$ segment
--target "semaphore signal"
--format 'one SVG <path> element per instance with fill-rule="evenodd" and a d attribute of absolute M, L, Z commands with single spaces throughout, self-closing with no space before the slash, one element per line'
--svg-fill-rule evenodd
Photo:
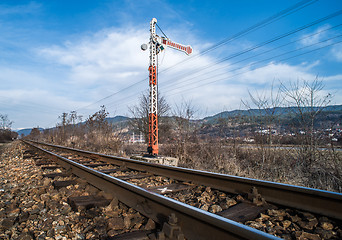
<path fill-rule="evenodd" d="M 153 18 L 150 23 L 150 40 L 149 44 L 150 52 L 150 65 L 148 69 L 149 71 L 149 137 L 148 153 L 152 155 L 158 155 L 159 150 L 158 145 L 158 108 L 157 75 L 157 54 L 164 50 L 166 45 L 167 46 L 177 50 L 181 51 L 189 55 L 193 52 L 191 46 L 185 46 L 181 44 L 173 42 L 169 39 L 165 37 L 161 37 L 156 34 L 156 28 L 157 18 Z M 147 44 L 142 44 L 141 47 L 142 50 L 146 50 L 148 48 Z"/>

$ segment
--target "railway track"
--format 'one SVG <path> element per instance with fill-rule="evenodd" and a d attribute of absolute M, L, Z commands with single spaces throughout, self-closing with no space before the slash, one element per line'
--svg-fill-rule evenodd
<path fill-rule="evenodd" d="M 161 225 L 165 224 L 163 232 L 171 238 L 184 235 L 186 239 L 279 239 L 278 237 L 286 239 L 337 239 L 342 238 L 341 226 L 342 214 L 342 194 L 308 188 L 213 173 L 182 168 L 155 164 L 129 159 L 111 156 L 42 143 L 24 141 L 30 146 L 51 158 L 70 173 L 85 179 L 94 186 L 116 197 L 122 202 L 138 211 L 143 215 L 152 219 Z"/>

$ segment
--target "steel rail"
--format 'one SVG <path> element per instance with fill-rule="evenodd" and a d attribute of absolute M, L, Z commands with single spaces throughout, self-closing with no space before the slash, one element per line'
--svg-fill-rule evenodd
<path fill-rule="evenodd" d="M 45 143 L 35 142 L 35 143 L 57 148 L 90 157 L 89 155 L 96 157 L 104 161 L 114 164 L 137 170 L 142 170 L 180 180 L 187 181 L 208 186 L 231 193 L 242 194 L 249 192 L 252 187 L 256 187 L 261 196 L 268 202 L 298 209 L 342 220 L 342 193 L 333 192 L 298 186 L 259 180 L 248 178 L 221 174 L 178 167 L 169 166 L 151 163 L 119 157 L 102 154 L 60 146 Z"/>
<path fill-rule="evenodd" d="M 171 213 L 175 213 L 178 220 L 177 224 L 181 227 L 182 231 L 187 239 L 262 239 L 280 239 L 274 236 L 233 221 L 177 201 L 149 191 L 119 179 L 90 168 L 37 146 L 27 141 L 23 141 L 27 144 L 47 155 L 68 171 L 83 179 L 98 188 L 116 197 L 122 202 L 138 211 L 142 214 L 161 224 L 167 221 Z"/>

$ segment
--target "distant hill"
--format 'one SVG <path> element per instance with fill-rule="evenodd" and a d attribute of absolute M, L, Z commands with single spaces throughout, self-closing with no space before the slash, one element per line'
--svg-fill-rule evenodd
<path fill-rule="evenodd" d="M 30 134 L 33 128 L 27 128 L 25 129 L 18 130 L 15 132 L 17 132 L 19 137 L 22 135 L 26 136 Z M 40 131 L 42 132 L 44 129 L 43 128 L 39 128 Z"/>
<path fill-rule="evenodd" d="M 106 118 L 106 119 L 109 123 L 116 124 L 114 123 L 124 122 L 130 120 L 130 118 L 125 116 L 116 116 L 112 118 Z"/>
<path fill-rule="evenodd" d="M 202 119 L 205 122 L 211 124 L 209 123 L 214 123 L 221 118 L 237 117 L 240 116 L 240 117 L 258 115 L 260 116 L 267 115 L 267 112 L 273 112 L 274 110 L 274 115 L 277 116 L 281 116 L 283 117 L 291 113 L 295 112 L 296 108 L 294 107 L 276 107 L 278 108 L 273 108 L 266 110 L 263 109 L 259 110 L 260 109 L 241 110 L 225 111 L 212 116 L 206 117 Z M 325 113 L 342 113 L 342 105 L 332 105 L 324 108 L 322 112 Z M 308 108 L 304 108 L 304 112 L 306 111 L 310 111 L 310 108 L 306 107 Z M 315 111 L 319 108 L 314 108 Z"/>

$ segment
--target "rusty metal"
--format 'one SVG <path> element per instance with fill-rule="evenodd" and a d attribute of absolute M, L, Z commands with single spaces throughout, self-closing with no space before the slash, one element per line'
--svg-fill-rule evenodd
<path fill-rule="evenodd" d="M 303 187 L 285 184 L 228 175 L 184 168 L 162 165 L 135 160 L 101 154 L 97 154 L 99 160 L 108 162 L 115 165 L 124 166 L 131 169 L 144 171 L 180 180 L 187 181 L 208 186 L 231 193 L 242 194 L 250 192 L 251 188 L 256 187 L 261 195 L 267 202 L 286 206 L 323 215 L 337 219 L 342 221 L 342 211 L 337 209 L 342 209 L 342 194 L 334 192 L 327 191 Z M 59 146 L 43 143 L 35 142 L 43 145 L 57 148 L 76 153 L 85 156 L 90 155 L 95 156 L 96 153 Z"/>
<path fill-rule="evenodd" d="M 105 191 L 127 205 L 135 209 L 145 216 L 151 218 L 156 222 L 162 224 L 168 221 L 168 216 L 174 213 L 178 220 L 177 224 L 181 229 L 187 239 L 197 239 L 195 240 L 207 239 L 280 239 L 279 238 L 263 232 L 214 214 L 182 203 L 159 194 L 152 193 L 147 190 L 100 172 L 68 159 L 34 145 L 25 141 L 28 144 L 45 154 L 49 154 L 54 160 L 64 168 L 75 175 L 85 179 L 88 182 L 98 188 Z"/>

